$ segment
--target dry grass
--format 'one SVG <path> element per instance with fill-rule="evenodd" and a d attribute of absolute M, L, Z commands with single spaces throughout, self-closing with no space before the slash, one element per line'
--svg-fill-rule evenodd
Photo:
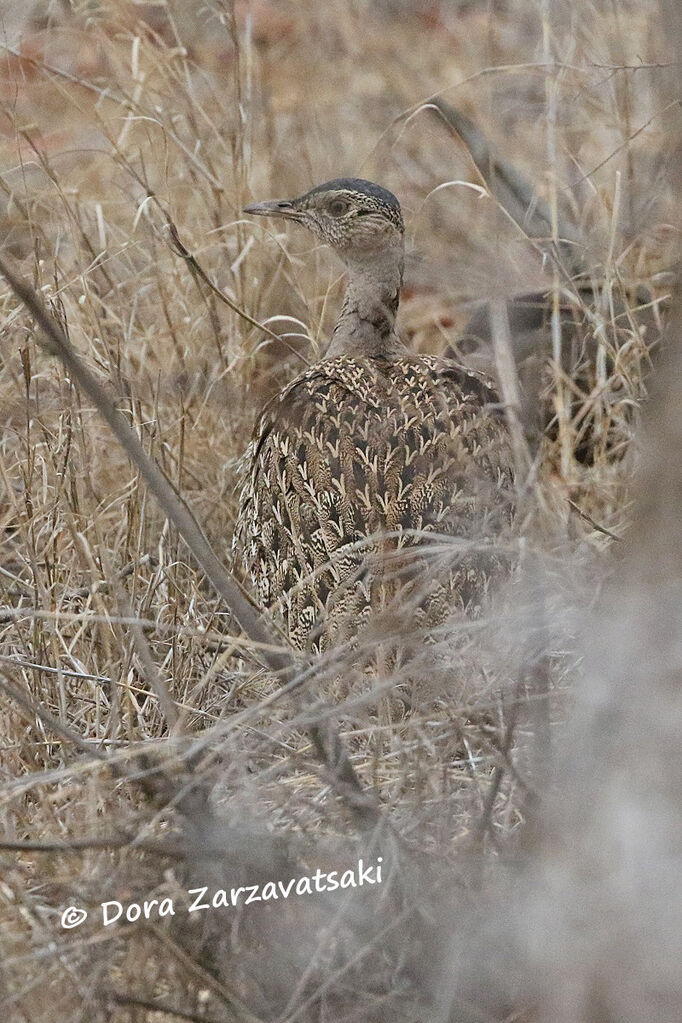
<path fill-rule="evenodd" d="M 510 335 L 526 400 L 520 411 L 519 464 L 532 465 L 516 529 L 522 536 L 521 569 L 475 625 L 454 619 L 439 641 L 436 664 L 409 680 L 414 711 L 399 722 L 376 707 L 376 691 L 323 712 L 382 805 L 383 824 L 369 836 L 308 736 L 321 711 L 281 692 L 154 501 L 91 402 L 37 336 L 34 321 L 9 288 L 1 289 L 0 592 L 2 950 L 9 1018 L 20 1020 L 407 1020 L 544 1019 L 531 993 L 508 986 L 488 1003 L 450 970 L 453 919 L 475 930 L 487 899 L 506 884 L 495 865 L 518 848 L 541 791 L 581 656 L 576 634 L 612 570 L 614 536 L 626 534 L 640 404 L 657 350 L 677 249 L 675 192 L 667 174 L 676 112 L 662 85 L 666 54 L 652 3 L 441 2 L 149 2 L 8 4 L 0 81 L 0 214 L 4 256 L 34 287 L 151 455 L 195 513 L 217 554 L 228 564 L 236 503 L 236 466 L 261 405 L 323 347 L 343 288 L 338 266 L 301 234 L 240 216 L 249 199 L 296 194 L 329 177 L 352 173 L 382 181 L 399 195 L 406 214 L 410 252 L 400 323 L 415 350 L 442 352 L 458 340 L 482 300 L 549 291 L 547 324 L 531 336 Z M 191 918 L 103 929 L 94 909 L 102 900 L 173 896 L 195 884 L 257 883 L 350 863 L 358 852 L 370 858 L 383 851 L 394 878 L 375 906 L 322 900 Z M 467 149 L 428 108 L 435 93 L 466 113 L 550 211 L 542 238 L 477 169 Z M 514 376 L 496 333 L 466 356 Z M 79 931 L 62 931 L 59 914 L 69 904 L 92 907 L 92 920 Z M 227 302 L 195 275 L 172 239 L 169 223 Z M 43 844 L 42 851 L 6 848 L 10 842 Z"/>

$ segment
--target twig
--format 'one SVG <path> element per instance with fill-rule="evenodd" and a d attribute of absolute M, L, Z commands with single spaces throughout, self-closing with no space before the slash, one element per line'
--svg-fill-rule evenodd
<path fill-rule="evenodd" d="M 219 300 L 245 321 L 274 340 L 281 343 L 307 366 L 309 362 L 302 353 L 298 352 L 285 338 L 251 316 L 213 282 L 195 256 L 189 251 L 180 238 L 178 229 L 167 210 L 145 180 L 125 157 L 116 144 L 112 142 L 119 161 L 124 168 L 145 191 L 147 200 L 151 201 L 159 211 L 164 219 L 170 239 L 170 247 L 173 252 L 185 261 L 195 281 L 204 283 Z"/>
<path fill-rule="evenodd" d="M 163 945 L 167 952 L 174 956 L 190 975 L 204 987 L 208 987 L 230 1007 L 239 1023 L 264 1023 L 259 1017 L 254 1016 L 238 996 L 229 988 L 218 980 L 210 971 L 203 969 L 170 937 L 159 927 L 148 922 L 143 928 L 151 934 Z"/>
<path fill-rule="evenodd" d="M 497 373 L 504 403 L 505 413 L 511 439 L 517 487 L 525 486 L 532 461 L 520 417 L 521 409 L 521 398 L 516 366 L 513 355 L 507 305 L 505 298 L 493 298 L 490 304 L 491 333 Z"/>
<path fill-rule="evenodd" d="M 471 120 L 437 95 L 428 102 L 453 133 L 464 142 L 484 182 L 512 218 L 529 237 L 544 240 L 552 229 L 552 212 L 547 204 L 537 194 L 535 187 L 512 165 L 498 155 L 487 139 Z M 565 256 L 570 249 L 570 264 L 574 263 L 573 249 L 579 240 L 576 228 L 569 222 L 563 220 L 558 223 L 560 237 L 559 245 Z"/>
<path fill-rule="evenodd" d="M 494 769 L 489 788 L 486 794 L 481 814 L 475 826 L 475 836 L 478 843 L 482 844 L 492 827 L 492 817 L 495 804 L 507 766 L 511 761 L 511 750 L 517 721 L 520 702 L 521 683 L 517 681 L 514 697 L 510 707 L 507 725 L 502 745 L 499 751 L 502 762 L 498 762 Z"/>
<path fill-rule="evenodd" d="M 53 731 L 70 742 L 83 752 L 103 761 L 107 759 L 106 754 L 102 753 L 94 744 L 88 743 L 79 735 L 60 721 L 46 709 L 31 699 L 14 687 L 4 674 L 4 672 L 0 671 L 0 689 L 4 690 L 7 695 L 33 717 L 37 717 Z"/>
<path fill-rule="evenodd" d="M 164 210 L 168 230 L 171 240 L 171 249 L 185 261 L 193 276 L 203 282 L 217 298 L 243 319 L 251 325 L 277 341 L 282 343 L 307 366 L 309 363 L 305 356 L 288 343 L 283 337 L 252 317 L 215 285 L 196 258 L 186 247 L 180 239 L 176 225 Z"/>
<path fill-rule="evenodd" d="M 623 538 L 595 521 L 590 515 L 583 510 L 572 500 L 567 498 L 569 505 L 586 521 L 596 530 L 616 541 L 623 542 Z"/>
<path fill-rule="evenodd" d="M 119 993 L 115 991 L 104 991 L 104 996 L 119 1005 L 137 1007 L 195 1023 L 226 1023 L 225 1017 L 209 1017 L 202 1013 L 201 1015 L 174 1007 L 165 1002 L 137 997 L 130 994 Z"/>
<path fill-rule="evenodd" d="M 136 835 L 122 835 L 75 839 L 71 839 L 67 841 L 48 841 L 44 842 L 25 840 L 13 840 L 0 836 L 0 849 L 19 852 L 39 852 L 44 853 L 61 852 L 79 852 L 92 849 L 99 850 L 108 850 L 124 848 L 134 845 L 136 849 L 157 854 L 171 858 L 181 860 L 186 858 L 186 849 L 166 842 L 136 841 Z"/>

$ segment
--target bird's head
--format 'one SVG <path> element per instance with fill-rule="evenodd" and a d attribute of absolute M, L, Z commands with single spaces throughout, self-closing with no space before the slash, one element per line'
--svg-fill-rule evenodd
<path fill-rule="evenodd" d="M 253 215 L 274 217 L 294 221 L 309 229 L 316 237 L 333 248 L 346 264 L 370 260 L 386 249 L 402 249 L 404 228 L 400 205 L 397 199 L 390 191 L 370 181 L 354 178 L 340 178 L 323 183 L 298 198 L 287 200 L 271 200 L 250 204 L 243 211 Z"/>

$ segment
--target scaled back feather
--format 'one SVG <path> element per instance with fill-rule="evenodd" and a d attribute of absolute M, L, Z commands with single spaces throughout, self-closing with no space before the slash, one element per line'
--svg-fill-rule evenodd
<path fill-rule="evenodd" d="M 297 200 L 274 201 L 247 207 L 247 211 L 296 219 L 334 246 L 349 270 L 349 284 L 328 357 L 303 372 L 269 402 L 261 414 L 245 459 L 235 550 L 263 605 L 276 610 L 294 647 L 321 651 L 351 640 L 372 624 L 404 635 L 407 628 L 434 629 L 456 607 L 475 613 L 501 561 L 494 542 L 509 522 L 512 475 L 509 443 L 497 395 L 490 380 L 447 359 L 409 354 L 394 329 L 402 270 L 402 220 L 395 196 L 372 184 L 363 196 L 358 179 L 337 179 Z M 381 204 L 387 207 L 375 232 L 376 248 L 364 226 L 367 215 L 382 216 Z"/>

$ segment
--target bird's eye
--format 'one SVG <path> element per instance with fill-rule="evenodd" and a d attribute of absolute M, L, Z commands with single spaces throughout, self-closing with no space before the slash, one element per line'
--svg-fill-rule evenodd
<path fill-rule="evenodd" d="M 331 215 L 335 217 L 339 217 L 346 213 L 349 207 L 347 201 L 342 199 L 335 199 L 330 203 L 328 208 Z"/>

